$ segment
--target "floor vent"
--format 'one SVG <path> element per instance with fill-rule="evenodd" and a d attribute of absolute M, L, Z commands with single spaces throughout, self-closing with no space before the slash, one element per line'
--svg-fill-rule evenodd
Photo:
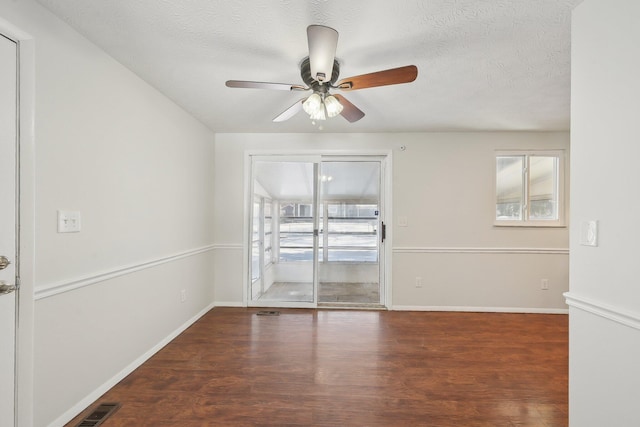
<path fill-rule="evenodd" d="M 114 413 L 120 408 L 121 404 L 119 403 L 103 403 L 96 407 L 93 412 L 80 422 L 76 427 L 95 427 L 101 425 L 108 417 Z"/>
<path fill-rule="evenodd" d="M 259 316 L 279 316 L 281 312 L 277 311 L 258 311 L 256 314 Z"/>

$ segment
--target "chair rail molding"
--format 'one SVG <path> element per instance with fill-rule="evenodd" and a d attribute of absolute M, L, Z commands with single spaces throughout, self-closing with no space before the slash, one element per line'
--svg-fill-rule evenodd
<path fill-rule="evenodd" d="M 565 298 L 568 306 L 582 310 L 598 316 L 621 324 L 635 329 L 640 330 L 640 313 L 634 313 L 619 307 L 601 302 L 594 299 L 571 292 L 567 292 L 563 294 Z"/>
<path fill-rule="evenodd" d="M 208 252 L 216 248 L 215 244 L 205 246 L 163 257 L 118 267 L 110 270 L 86 276 L 60 281 L 37 287 L 34 292 L 34 299 L 39 300 L 95 284 L 163 264 Z"/>
<path fill-rule="evenodd" d="M 243 244 L 242 244 L 222 243 L 224 244 L 216 244 L 212 245 L 214 250 L 241 250 L 244 248 Z"/>
<path fill-rule="evenodd" d="M 505 248 L 477 247 L 394 247 L 392 250 L 393 253 L 421 253 L 444 254 L 541 254 L 564 255 L 569 255 L 569 248 L 563 248 Z"/>

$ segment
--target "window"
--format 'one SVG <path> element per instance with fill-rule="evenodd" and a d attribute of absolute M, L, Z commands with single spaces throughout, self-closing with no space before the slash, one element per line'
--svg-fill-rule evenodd
<path fill-rule="evenodd" d="M 272 208 L 272 200 L 256 196 L 253 203 L 252 232 L 252 254 L 251 263 L 252 281 L 260 280 L 260 268 L 261 256 L 264 267 L 270 265 L 273 261 L 272 249 L 273 245 L 272 220 L 271 212 Z"/>
<path fill-rule="evenodd" d="M 374 204 L 364 204 L 340 202 L 327 202 L 320 205 L 318 250 L 320 262 L 370 262 L 374 263 L 378 261 L 378 206 Z M 303 203 L 287 202 L 280 205 L 279 231 L 279 262 L 296 261 L 313 261 L 313 251 L 314 237 L 313 228 L 312 205 Z"/>
<path fill-rule="evenodd" d="M 505 226 L 564 226 L 563 193 L 563 171 L 564 159 L 562 151 L 528 151 L 526 152 L 497 152 L 496 157 L 496 180 L 495 184 L 496 206 L 495 225 Z"/>
<path fill-rule="evenodd" d="M 263 234 L 264 256 L 264 265 L 266 266 L 270 265 L 273 261 L 272 240 L 273 235 L 272 230 L 272 224 L 273 220 L 272 215 L 272 200 L 264 198 L 263 201 Z"/>
<path fill-rule="evenodd" d="M 251 270 L 252 276 L 252 281 L 257 281 L 260 277 L 260 230 L 260 209 L 261 203 L 260 198 L 255 198 L 253 204 L 252 231 L 252 266 Z"/>
<path fill-rule="evenodd" d="M 313 261 L 314 225 L 312 213 L 312 205 L 310 204 L 291 202 L 285 202 L 280 205 L 279 230 L 279 261 L 283 262 L 292 261 Z"/>
<path fill-rule="evenodd" d="M 327 244 L 323 257 L 323 261 L 335 262 L 377 262 L 378 250 L 377 246 L 378 206 L 374 204 L 362 204 L 338 202 L 325 203 L 327 211 L 325 217 L 324 228 L 327 232 Z"/>

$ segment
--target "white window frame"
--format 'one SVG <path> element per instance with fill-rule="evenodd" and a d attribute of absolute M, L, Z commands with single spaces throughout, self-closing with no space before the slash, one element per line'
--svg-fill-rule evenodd
<path fill-rule="evenodd" d="M 566 167 L 564 150 L 496 150 L 494 158 L 493 181 L 493 210 L 494 226 L 505 227 L 566 227 L 565 212 L 565 173 Z M 535 156 L 558 157 L 558 187 L 557 192 L 558 200 L 557 202 L 558 220 L 529 220 L 529 208 L 530 204 L 529 195 L 529 170 L 530 158 Z M 525 166 L 523 171 L 524 193 L 524 202 L 523 215 L 522 219 L 517 220 L 511 219 L 500 219 L 496 218 L 497 191 L 497 173 L 496 169 L 498 157 L 507 157 L 510 156 L 525 156 Z"/>
<path fill-rule="evenodd" d="M 312 251 L 312 255 L 311 259 L 305 260 L 286 260 L 281 258 L 282 249 L 281 238 L 282 231 L 281 228 L 283 222 L 280 210 L 281 205 L 292 204 L 296 206 L 296 214 L 300 214 L 300 207 L 308 205 L 312 207 L 313 211 L 313 203 L 304 200 L 284 199 L 279 201 L 277 216 L 277 243 L 278 251 L 277 258 L 273 258 L 279 263 L 296 262 L 313 262 L 314 260 L 313 253 L 315 245 L 314 234 L 314 216 L 312 211 L 310 217 L 302 216 L 295 216 L 291 218 L 310 218 L 309 222 L 313 225 L 311 231 L 303 233 L 311 237 L 311 244 L 308 246 L 302 246 L 297 249 L 309 249 Z M 272 217 L 274 214 L 272 211 Z M 275 239 L 273 243 L 276 243 Z"/>
<path fill-rule="evenodd" d="M 321 202 L 321 207 L 323 211 L 322 220 L 322 231 L 323 243 L 319 258 L 320 262 L 334 264 L 370 264 L 379 262 L 380 248 L 380 215 L 376 216 L 377 225 L 375 235 L 376 247 L 350 246 L 341 247 L 339 246 L 329 246 L 329 234 L 341 234 L 339 233 L 329 233 L 329 224 L 330 220 L 329 209 L 329 205 L 334 204 L 345 203 L 351 205 L 376 205 L 379 213 L 379 202 L 376 200 L 336 200 L 326 199 Z M 337 260 L 329 261 L 329 251 L 332 249 L 375 249 L 378 258 L 374 261 L 365 261 L 361 260 L 355 261 L 351 261 Z M 372 218 L 362 217 L 345 217 L 339 219 L 356 219 L 369 220 Z M 330 219 L 335 221 L 335 218 Z"/>
<path fill-rule="evenodd" d="M 261 265 L 263 258 L 262 249 L 261 228 L 260 223 L 262 222 L 260 218 L 261 213 L 262 199 L 258 196 L 254 196 L 252 205 L 251 230 L 252 231 L 250 245 L 250 266 L 251 264 L 250 273 L 251 283 L 254 283 L 262 279 L 262 270 Z M 257 272 L 253 267 L 253 248 L 256 244 L 258 248 L 258 267 Z M 254 232 L 255 222 L 254 224 L 256 213 L 258 216 L 258 229 Z M 258 276 L 253 277 L 255 273 Z"/>
<path fill-rule="evenodd" d="M 260 231 L 263 244 L 263 248 L 262 250 L 264 259 L 262 261 L 265 269 L 273 264 L 273 226 L 274 228 L 273 213 L 274 203 L 270 198 L 262 197 L 261 200 L 261 229 Z M 270 216 L 266 217 L 266 205 L 270 204 Z M 267 224 L 268 222 L 270 231 L 266 232 Z"/>

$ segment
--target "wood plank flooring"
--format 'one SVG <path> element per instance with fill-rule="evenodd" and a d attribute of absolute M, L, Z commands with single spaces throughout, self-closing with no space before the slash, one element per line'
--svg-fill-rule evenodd
<path fill-rule="evenodd" d="M 215 308 L 101 398 L 67 426 L 75 426 L 98 402 L 121 401 L 122 407 L 102 426 L 423 426 L 510 426 L 566 426 L 568 421 L 568 320 L 566 315 L 308 310 L 280 310 L 281 316 L 256 316 L 257 309 Z"/>

